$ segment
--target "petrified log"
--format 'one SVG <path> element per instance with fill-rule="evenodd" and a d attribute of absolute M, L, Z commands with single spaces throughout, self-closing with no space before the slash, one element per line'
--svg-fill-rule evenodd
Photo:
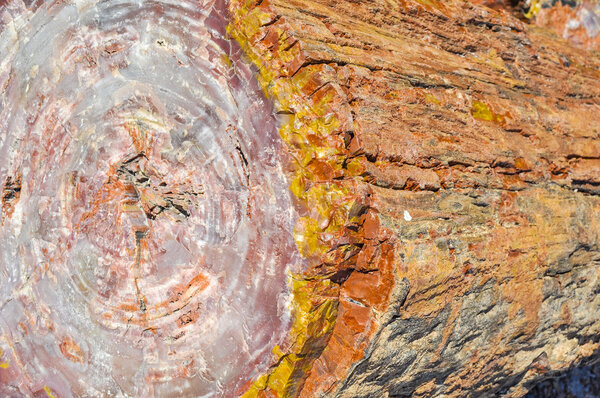
<path fill-rule="evenodd" d="M 336 321 L 325 345 L 293 350 L 287 365 L 294 368 L 283 392 L 309 397 L 326 393 L 341 397 L 504 394 L 519 397 L 539 378 L 594 357 L 598 347 L 598 230 L 600 146 L 600 59 L 597 53 L 577 49 L 551 32 L 525 24 L 511 14 L 459 1 L 234 1 L 229 5 L 235 22 L 230 30 L 259 70 L 261 81 L 280 113 L 287 116 L 281 134 L 297 152 L 297 195 L 309 203 L 309 220 L 299 230 L 312 237 L 310 226 L 319 225 L 317 242 L 326 242 L 325 248 L 310 248 L 320 258 L 308 272 L 340 285 Z M 332 192 L 329 215 L 311 211 L 321 191 Z M 254 387 L 269 392 L 282 391 L 277 377 Z M 318 357 L 310 367 L 294 362 L 299 352 L 303 361 L 310 355 Z M 338 219 L 349 219 L 342 227 Z"/>
<path fill-rule="evenodd" d="M 13 1 L 1 4 L 0 86 L 3 94 L 0 124 L 0 182 L 2 190 L 0 271 L 0 394 L 8 396 L 154 396 L 341 397 L 522 395 L 538 380 L 596 357 L 600 345 L 599 250 L 600 168 L 600 56 L 581 43 L 569 43 L 550 31 L 527 23 L 495 1 L 494 8 L 458 0 L 388 0 L 72 1 Z"/>

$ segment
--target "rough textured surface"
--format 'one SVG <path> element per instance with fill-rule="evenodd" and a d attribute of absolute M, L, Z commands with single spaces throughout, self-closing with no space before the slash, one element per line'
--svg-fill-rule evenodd
<path fill-rule="evenodd" d="M 599 242 L 600 144 L 600 59 L 597 53 L 578 49 L 549 31 L 528 24 L 509 13 L 461 1 L 414 1 L 232 0 L 232 33 L 257 68 L 264 90 L 270 94 L 284 119 L 282 135 L 295 155 L 298 184 L 291 187 L 300 199 L 311 204 L 314 192 L 332 192 L 324 206 L 337 210 L 316 212 L 310 204 L 295 233 L 301 243 L 312 237 L 314 266 L 307 273 L 314 280 L 332 281 L 340 287 L 325 296 L 339 303 L 326 343 L 292 347 L 266 376 L 253 385 L 248 396 L 280 396 L 284 395 L 358 397 L 523 395 L 539 379 L 594 357 L 600 345 L 598 264 L 600 260 Z M 315 314 L 320 307 L 316 304 L 306 313 Z M 312 296 L 325 297 L 317 288 Z M 317 358 L 307 367 L 306 358 Z M 340 202 L 347 206 L 340 214 Z"/>
<path fill-rule="evenodd" d="M 589 50 L 600 50 L 600 2 L 596 0 L 528 0 L 524 1 L 506 0 L 473 0 L 474 3 L 481 4 L 501 12 L 508 12 L 519 18 L 541 27 L 548 29 L 577 47 Z"/>
<path fill-rule="evenodd" d="M 526 398 L 545 398 L 549 397 L 558 398 L 595 398 L 600 396 L 600 367 L 596 363 L 595 365 L 575 368 L 544 381 L 537 385 L 527 393 Z"/>

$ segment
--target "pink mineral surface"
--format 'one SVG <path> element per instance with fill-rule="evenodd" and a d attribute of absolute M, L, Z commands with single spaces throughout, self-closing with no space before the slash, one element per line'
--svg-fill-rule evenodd
<path fill-rule="evenodd" d="M 107 396 L 216 397 L 236 395 L 273 362 L 273 346 L 284 343 L 290 323 L 287 277 L 292 267 L 302 267 L 291 233 L 297 216 L 289 190 L 276 117 L 234 44 L 226 38 L 224 6 L 217 1 L 54 0 L 45 2 L 15 1 L 0 3 L 0 183 L 1 193 L 0 264 L 0 396 Z"/>

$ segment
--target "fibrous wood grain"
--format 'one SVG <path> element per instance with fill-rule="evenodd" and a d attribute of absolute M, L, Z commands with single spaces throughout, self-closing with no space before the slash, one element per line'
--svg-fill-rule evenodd
<path fill-rule="evenodd" d="M 276 366 L 268 381 L 253 388 L 255 393 L 319 396 L 359 397 L 523 395 L 537 380 L 578 363 L 594 359 L 600 345 L 599 282 L 600 139 L 600 55 L 576 48 L 551 32 L 528 24 L 509 13 L 462 1 L 393 0 L 268 0 L 230 2 L 231 21 L 230 32 L 256 67 L 262 84 L 283 117 L 282 133 L 297 160 L 297 196 L 309 205 L 298 230 L 303 239 L 311 233 L 319 250 L 306 249 L 315 264 L 307 275 L 333 282 L 338 288 L 327 290 L 327 299 L 336 301 L 335 324 L 326 330 L 327 341 L 291 349 L 287 357 L 290 371 L 283 376 Z M 344 192 L 325 203 L 336 211 L 312 212 L 316 186 L 323 192 Z M 295 356 L 303 355 L 301 367 Z"/>

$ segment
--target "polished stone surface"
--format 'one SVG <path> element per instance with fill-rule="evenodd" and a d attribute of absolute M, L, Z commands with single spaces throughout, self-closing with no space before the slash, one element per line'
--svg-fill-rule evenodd
<path fill-rule="evenodd" d="M 214 1 L 132 1 L 54 1 L 44 2 L 10 1 L 0 7 L 0 186 L 2 193 L 0 240 L 0 396 L 54 395 L 59 396 L 233 396 L 271 364 L 273 347 L 284 342 L 290 324 L 287 278 L 291 266 L 302 266 L 291 233 L 297 217 L 288 188 L 275 115 L 234 45 L 226 39 L 224 5 Z"/>

